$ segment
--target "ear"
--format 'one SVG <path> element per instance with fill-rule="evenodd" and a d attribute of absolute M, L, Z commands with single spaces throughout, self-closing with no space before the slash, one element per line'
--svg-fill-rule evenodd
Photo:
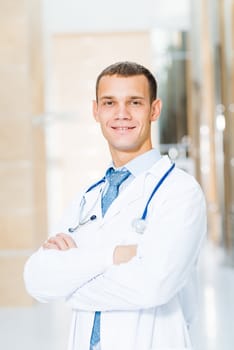
<path fill-rule="evenodd" d="M 98 104 L 96 100 L 93 100 L 93 109 L 92 107 L 93 111 L 93 116 L 97 122 L 99 122 L 98 113 Z"/>
<path fill-rule="evenodd" d="M 156 121 L 159 117 L 161 112 L 162 107 L 162 103 L 161 99 L 157 99 L 153 101 L 151 107 L 151 116 L 150 120 L 152 121 Z"/>

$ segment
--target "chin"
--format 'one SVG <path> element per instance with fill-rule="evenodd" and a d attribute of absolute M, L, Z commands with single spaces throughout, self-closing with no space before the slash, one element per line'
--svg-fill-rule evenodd
<path fill-rule="evenodd" d="M 114 150 L 116 151 L 123 152 L 130 152 L 128 153 L 134 152 L 136 152 L 141 148 L 136 145 L 122 144 L 120 144 L 116 145 L 118 144 L 113 145 L 113 143 L 110 147 Z"/>

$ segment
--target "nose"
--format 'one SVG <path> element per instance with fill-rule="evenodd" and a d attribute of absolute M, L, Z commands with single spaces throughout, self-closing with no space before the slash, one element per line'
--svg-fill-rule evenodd
<path fill-rule="evenodd" d="M 119 105 L 118 103 L 118 106 L 116 110 L 115 118 L 118 119 L 130 119 L 131 117 L 131 116 L 126 105 L 124 103 L 120 103 Z"/>

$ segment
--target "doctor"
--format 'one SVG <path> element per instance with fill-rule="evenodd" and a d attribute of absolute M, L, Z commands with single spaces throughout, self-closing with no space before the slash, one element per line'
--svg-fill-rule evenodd
<path fill-rule="evenodd" d="M 108 144 L 112 160 L 112 169 L 107 171 L 103 179 L 81 192 L 66 211 L 58 227 L 41 248 L 30 257 L 26 263 L 24 272 L 25 284 L 29 293 L 39 301 L 46 302 L 63 299 L 74 309 L 68 350 L 175 350 L 192 349 L 189 333 L 189 326 L 193 319 L 197 306 L 197 264 L 199 255 L 206 232 L 206 213 L 203 193 L 194 178 L 173 165 L 167 156 L 161 157 L 158 151 L 152 148 L 151 135 L 151 124 L 159 118 L 161 107 L 161 100 L 157 98 L 157 85 L 155 79 L 149 70 L 138 64 L 130 62 L 120 62 L 107 67 L 98 77 L 96 85 L 96 99 L 93 103 L 93 113 Z M 122 179 L 117 185 L 111 176 L 117 168 Z"/>

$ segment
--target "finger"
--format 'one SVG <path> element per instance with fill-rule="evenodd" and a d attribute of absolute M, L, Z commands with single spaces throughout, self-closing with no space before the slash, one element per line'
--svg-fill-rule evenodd
<path fill-rule="evenodd" d="M 43 249 L 52 249 L 59 250 L 58 246 L 55 244 L 50 243 L 46 241 L 43 245 L 42 244 Z"/>
<path fill-rule="evenodd" d="M 69 249 L 68 245 L 66 243 L 63 239 L 62 237 L 56 236 L 57 237 L 52 237 L 48 239 L 48 242 L 52 244 L 55 244 L 58 248 L 60 250 L 65 250 Z"/>
<path fill-rule="evenodd" d="M 76 243 L 73 238 L 69 235 L 62 233 L 58 234 L 57 236 L 63 239 L 67 246 L 67 247 L 71 249 L 71 248 L 75 248 L 77 247 Z"/>

